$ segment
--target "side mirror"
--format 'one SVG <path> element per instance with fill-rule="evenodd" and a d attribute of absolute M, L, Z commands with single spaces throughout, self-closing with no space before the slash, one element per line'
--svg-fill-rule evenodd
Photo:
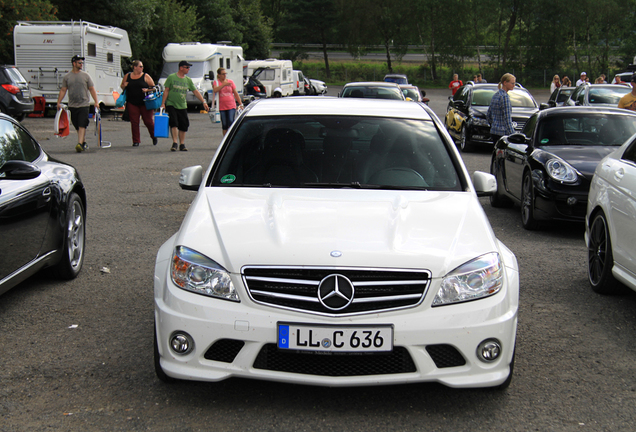
<path fill-rule="evenodd" d="M 37 178 L 41 173 L 40 168 L 29 162 L 18 160 L 11 160 L 4 163 L 0 169 L 0 180 L 27 180 Z"/>
<path fill-rule="evenodd" d="M 547 109 L 553 107 L 553 105 L 552 104 L 548 102 L 549 103 L 541 103 L 539 109 L 542 110 Z"/>
<path fill-rule="evenodd" d="M 193 166 L 182 169 L 180 175 L 179 180 L 179 184 L 182 189 L 187 190 L 192 190 L 197 191 L 201 185 L 202 179 L 203 170 L 202 166 Z"/>
<path fill-rule="evenodd" d="M 472 180 L 474 187 L 475 191 L 479 197 L 490 196 L 494 194 L 497 190 L 497 182 L 495 176 L 491 174 L 479 171 L 475 171 L 472 176 Z"/>
<path fill-rule="evenodd" d="M 530 141 L 529 140 L 523 133 L 514 133 L 508 136 L 508 140 L 510 143 L 519 144 L 526 144 Z"/>

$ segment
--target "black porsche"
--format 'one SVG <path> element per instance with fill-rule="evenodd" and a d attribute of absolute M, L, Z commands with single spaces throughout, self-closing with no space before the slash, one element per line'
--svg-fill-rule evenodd
<path fill-rule="evenodd" d="M 496 144 L 493 152 L 490 171 L 497 179 L 497 192 L 490 198 L 492 207 L 509 207 L 516 203 L 520 205 L 522 223 L 525 229 L 536 229 L 543 220 L 584 221 L 590 184 L 596 167 L 603 157 L 615 150 L 636 132 L 636 113 L 627 110 L 614 108 L 570 107 L 557 107 L 538 112 L 529 119 L 522 132 L 503 137 Z"/>
<path fill-rule="evenodd" d="M 5 115 L 0 115 L 0 295 L 45 267 L 52 267 L 56 275 L 64 279 L 72 279 L 80 273 L 84 259 L 86 208 L 86 196 L 84 187 L 75 169 L 71 166 L 56 160 L 49 156 L 27 130 L 15 120 Z"/>

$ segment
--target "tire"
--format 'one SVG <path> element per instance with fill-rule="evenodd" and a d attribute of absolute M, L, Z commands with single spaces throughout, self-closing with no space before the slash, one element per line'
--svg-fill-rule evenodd
<path fill-rule="evenodd" d="M 470 143 L 468 138 L 466 126 L 464 125 L 461 130 L 461 134 L 458 143 L 461 152 L 466 153 L 470 152 L 472 147 Z"/>
<path fill-rule="evenodd" d="M 523 227 L 528 230 L 534 230 L 538 228 L 539 224 L 534 215 L 534 209 L 533 184 L 531 174 L 527 171 L 523 179 L 521 198 L 521 218 Z"/>
<path fill-rule="evenodd" d="M 495 159 L 492 159 L 490 167 L 490 173 L 496 177 L 497 181 L 497 189 L 494 194 L 490 196 L 490 203 L 492 207 L 497 208 L 509 208 L 513 206 L 513 202 L 507 197 L 499 194 L 499 183 L 500 185 L 499 177 L 495 171 Z"/>
<path fill-rule="evenodd" d="M 159 380 L 163 382 L 168 384 L 173 383 L 177 381 L 176 379 L 168 376 L 163 370 L 160 364 L 160 356 L 158 348 L 157 334 L 156 329 L 156 323 L 154 323 L 154 364 L 155 372 Z"/>
<path fill-rule="evenodd" d="M 590 228 L 588 251 L 588 279 L 594 292 L 605 295 L 611 294 L 615 294 L 621 291 L 619 282 L 615 279 L 612 273 L 613 261 L 612 245 L 605 215 L 601 210 L 593 217 Z"/>
<path fill-rule="evenodd" d="M 26 114 L 17 114 L 19 115 L 15 115 L 14 117 L 18 122 L 22 122 L 26 116 Z"/>
<path fill-rule="evenodd" d="M 64 230 L 64 237 L 62 249 L 62 257 L 60 262 L 53 268 L 59 278 L 68 280 L 73 279 L 79 274 L 82 268 L 85 254 L 85 211 L 83 202 L 76 193 L 71 193 L 69 197 L 66 213 L 66 222 Z"/>

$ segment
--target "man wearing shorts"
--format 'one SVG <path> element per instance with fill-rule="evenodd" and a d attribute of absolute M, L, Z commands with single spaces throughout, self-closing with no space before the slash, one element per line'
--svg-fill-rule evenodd
<path fill-rule="evenodd" d="M 71 121 L 78 134 L 78 143 L 75 148 L 78 153 L 89 149 L 85 141 L 86 129 L 89 124 L 90 95 L 95 103 L 95 110 L 99 110 L 99 105 L 95 88 L 90 75 L 82 70 L 84 58 L 76 54 L 72 59 L 72 70 L 64 76 L 58 97 L 57 104 L 57 110 L 63 109 L 61 103 L 68 90 L 68 105 L 71 115 Z"/>
<path fill-rule="evenodd" d="M 173 141 L 171 151 L 187 151 L 185 144 L 185 135 L 189 127 L 189 121 L 187 113 L 187 105 L 186 96 L 188 91 L 192 91 L 197 99 L 201 101 L 205 110 L 208 112 L 209 108 L 203 97 L 194 85 L 192 81 L 187 75 L 192 65 L 186 61 L 181 61 L 177 72 L 168 76 L 164 85 L 164 93 L 161 107 L 165 109 L 169 116 L 169 124 Z M 178 139 L 179 145 L 177 144 Z"/>

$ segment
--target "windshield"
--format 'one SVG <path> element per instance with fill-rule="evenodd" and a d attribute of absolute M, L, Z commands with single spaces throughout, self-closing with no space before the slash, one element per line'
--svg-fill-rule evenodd
<path fill-rule="evenodd" d="M 338 188 L 462 190 L 458 173 L 444 141 L 432 122 L 386 118 L 346 116 L 248 117 L 240 124 L 236 134 L 225 147 L 213 170 L 212 186 Z"/>
<path fill-rule="evenodd" d="M 415 101 L 420 101 L 420 97 L 419 92 L 415 89 L 409 88 L 405 88 L 407 89 L 402 89 L 404 96 L 409 98 Z"/>
<path fill-rule="evenodd" d="M 380 99 L 384 99 L 405 100 L 399 88 L 395 87 L 367 86 L 349 86 L 344 88 L 341 97 L 367 98 Z"/>
<path fill-rule="evenodd" d="M 406 77 L 396 76 L 385 76 L 384 81 L 387 82 L 391 82 L 399 84 L 408 84 L 408 81 Z"/>
<path fill-rule="evenodd" d="M 538 140 L 539 146 L 560 145 L 586 145 L 609 146 L 620 146 L 636 132 L 636 116 L 626 115 L 609 115 L 608 114 L 575 114 L 547 117 L 541 122 L 538 129 Z"/>
<path fill-rule="evenodd" d="M 597 104 L 617 106 L 620 99 L 627 93 L 631 92 L 631 87 L 616 85 L 609 87 L 598 87 L 590 86 L 589 95 L 589 100 L 590 104 Z"/>
<path fill-rule="evenodd" d="M 190 62 L 192 65 L 187 75 L 192 79 L 199 78 L 203 78 L 204 75 L 209 73 L 209 71 L 205 69 L 206 62 Z M 161 78 L 167 78 L 171 74 L 176 73 L 179 69 L 178 62 L 165 62 L 160 77 Z"/>
<path fill-rule="evenodd" d="M 536 105 L 533 98 L 526 90 L 515 89 L 508 92 L 512 107 L 536 108 Z M 491 87 L 489 88 L 479 88 L 473 90 L 472 103 L 473 106 L 489 106 L 493 96 L 499 90 L 495 87 Z"/>

